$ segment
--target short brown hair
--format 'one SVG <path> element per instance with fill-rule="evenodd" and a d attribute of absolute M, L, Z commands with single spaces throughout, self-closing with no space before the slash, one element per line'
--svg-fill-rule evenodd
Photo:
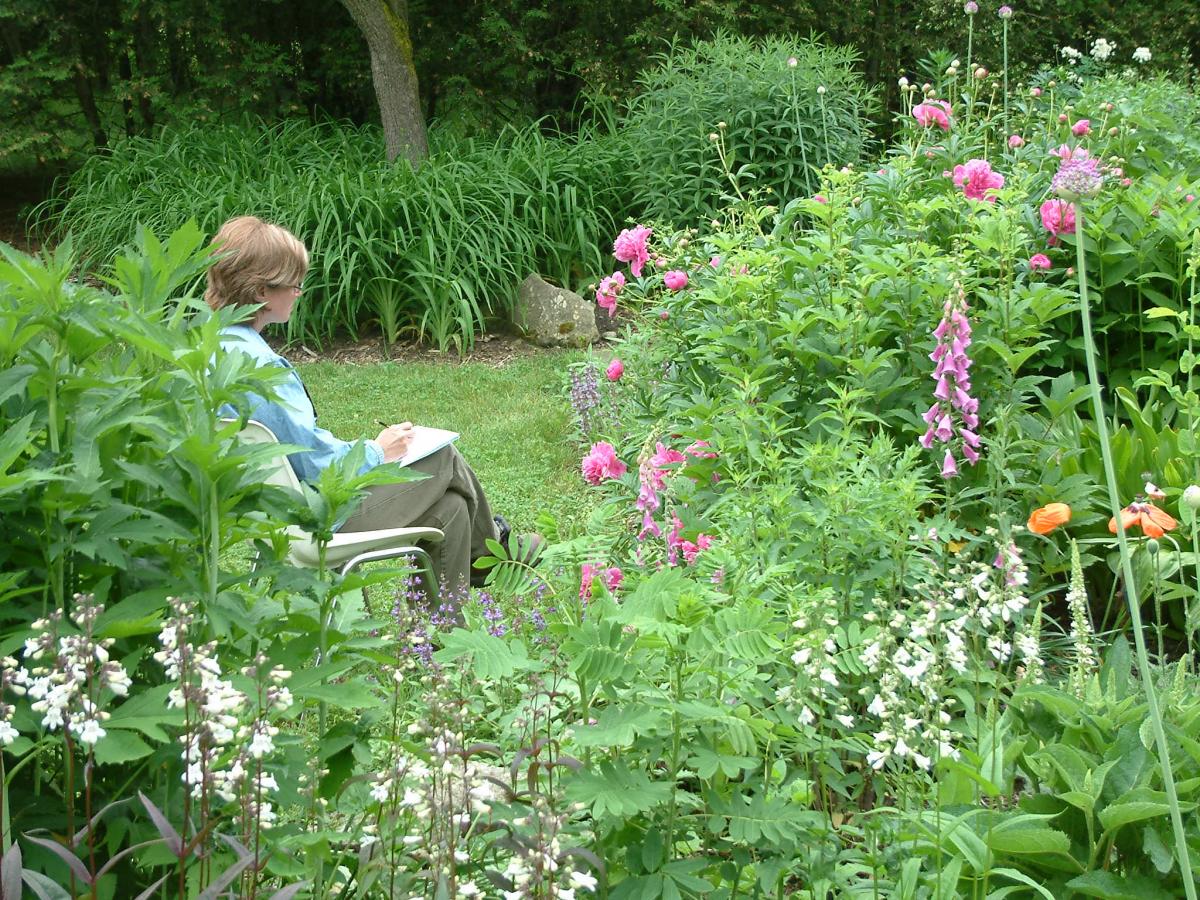
<path fill-rule="evenodd" d="M 220 254 L 218 261 L 208 269 L 205 300 L 213 310 L 224 307 L 259 303 L 258 288 L 301 282 L 308 269 L 308 255 L 304 244 L 286 229 L 253 216 L 240 216 L 229 220 L 222 225 L 211 243 L 214 253 Z"/>

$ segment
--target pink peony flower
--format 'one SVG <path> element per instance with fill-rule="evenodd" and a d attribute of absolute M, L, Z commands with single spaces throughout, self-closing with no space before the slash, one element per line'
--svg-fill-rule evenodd
<path fill-rule="evenodd" d="M 586 600 L 590 598 L 592 585 L 596 577 L 600 577 L 610 593 L 614 593 L 620 585 L 623 579 L 623 571 L 617 567 L 605 567 L 588 563 L 584 563 L 581 567 L 581 582 L 579 595 L 581 600 Z"/>
<path fill-rule="evenodd" d="M 1056 245 L 1058 236 L 1064 234 L 1074 234 L 1076 226 L 1074 206 L 1067 201 L 1060 199 L 1048 199 L 1040 206 L 1040 215 L 1043 226 L 1051 234 L 1050 243 Z"/>
<path fill-rule="evenodd" d="M 828 198 L 819 193 L 814 195 L 812 199 L 819 203 L 824 204 L 828 204 Z"/>
<path fill-rule="evenodd" d="M 613 254 L 616 259 L 630 264 L 630 271 L 634 277 L 641 277 L 643 267 L 649 259 L 647 248 L 647 242 L 653 231 L 648 227 L 639 225 L 634 228 L 622 230 L 616 239 L 613 246 Z"/>
<path fill-rule="evenodd" d="M 1020 134 L 1013 134 L 1008 139 L 1008 146 L 1012 149 L 1017 149 L 1025 145 L 1025 139 Z"/>
<path fill-rule="evenodd" d="M 721 264 L 721 257 L 717 255 L 711 257 L 709 263 L 710 267 L 715 270 L 719 268 Z"/>
<path fill-rule="evenodd" d="M 1122 187 L 1127 187 L 1131 186 L 1133 182 L 1131 178 L 1126 177 L 1122 179 L 1120 183 Z"/>
<path fill-rule="evenodd" d="M 912 114 L 920 126 L 927 128 L 935 125 L 947 132 L 951 126 L 950 116 L 951 112 L 951 106 L 947 101 L 937 100 L 930 100 L 913 107 Z"/>
<path fill-rule="evenodd" d="M 606 372 L 607 379 L 611 382 L 618 382 L 624 373 L 624 366 L 622 361 L 618 358 L 614 358 L 607 367 Z"/>
<path fill-rule="evenodd" d="M 583 477 L 592 485 L 599 485 L 608 479 L 618 478 L 626 472 L 627 467 L 616 455 L 615 448 L 607 442 L 597 442 L 591 448 L 589 452 L 583 459 L 581 465 Z"/>
<path fill-rule="evenodd" d="M 970 199 L 984 200 L 995 203 L 996 197 L 991 193 L 1002 187 L 1005 181 L 1004 176 L 994 172 L 987 160 L 973 159 L 964 164 L 955 166 L 953 173 L 953 184 L 961 187 L 965 196 Z"/>
<path fill-rule="evenodd" d="M 1042 88 L 1038 87 L 1034 87 L 1029 90 L 1032 97 L 1040 97 L 1043 92 Z"/>
<path fill-rule="evenodd" d="M 1028 264 L 1031 270 L 1035 271 L 1040 270 L 1049 270 L 1052 265 L 1051 260 L 1045 254 L 1039 253 L 1034 255 L 1029 259 Z"/>
<path fill-rule="evenodd" d="M 1084 136 L 1090 134 L 1091 130 L 1090 124 L 1090 120 L 1086 119 L 1079 119 L 1072 127 L 1072 133 L 1076 136 Z"/>
<path fill-rule="evenodd" d="M 1073 148 L 1067 144 L 1062 144 L 1056 149 L 1050 151 L 1050 155 L 1058 158 L 1062 161 L 1075 160 L 1085 160 L 1089 158 L 1089 153 L 1087 149 L 1083 147 L 1077 147 Z"/>
<path fill-rule="evenodd" d="M 614 272 L 613 274 L 602 279 L 596 294 L 597 304 L 608 312 L 611 317 L 615 312 L 617 297 L 627 281 L 621 272 Z"/>
<path fill-rule="evenodd" d="M 686 272 L 681 270 L 671 270 L 664 273 L 663 280 L 666 287 L 672 291 L 679 291 L 688 285 L 688 276 Z"/>

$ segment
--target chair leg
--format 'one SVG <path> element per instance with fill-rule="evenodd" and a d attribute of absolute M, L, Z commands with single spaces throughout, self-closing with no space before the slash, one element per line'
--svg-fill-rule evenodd
<path fill-rule="evenodd" d="M 427 599 L 433 609 L 437 608 L 440 602 L 438 581 L 434 569 L 431 555 L 421 547 L 414 546 L 393 550 L 371 551 L 360 554 L 352 558 L 344 564 L 340 571 L 345 576 L 361 565 L 367 562 L 396 558 L 400 556 L 410 556 L 414 558 L 425 579 L 428 595 Z"/>

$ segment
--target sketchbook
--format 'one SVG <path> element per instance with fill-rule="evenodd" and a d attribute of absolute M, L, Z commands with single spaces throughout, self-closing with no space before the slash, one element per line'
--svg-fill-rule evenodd
<path fill-rule="evenodd" d="M 413 439 L 406 454 L 399 461 L 400 466 L 408 466 L 429 456 L 454 442 L 460 437 L 459 433 L 432 427 L 416 425 L 413 429 Z"/>

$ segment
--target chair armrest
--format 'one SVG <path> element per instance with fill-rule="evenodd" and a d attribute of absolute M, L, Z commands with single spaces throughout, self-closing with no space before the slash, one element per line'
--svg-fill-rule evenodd
<path fill-rule="evenodd" d="M 359 554 L 373 550 L 414 545 L 420 542 L 440 543 L 444 538 L 444 533 L 439 529 L 431 527 L 407 527 L 356 532 L 337 532 L 327 546 L 326 561 L 328 565 L 335 566 Z M 291 547 L 291 555 L 294 561 L 306 567 L 315 567 L 318 563 L 317 542 L 310 540 L 294 540 Z"/>

